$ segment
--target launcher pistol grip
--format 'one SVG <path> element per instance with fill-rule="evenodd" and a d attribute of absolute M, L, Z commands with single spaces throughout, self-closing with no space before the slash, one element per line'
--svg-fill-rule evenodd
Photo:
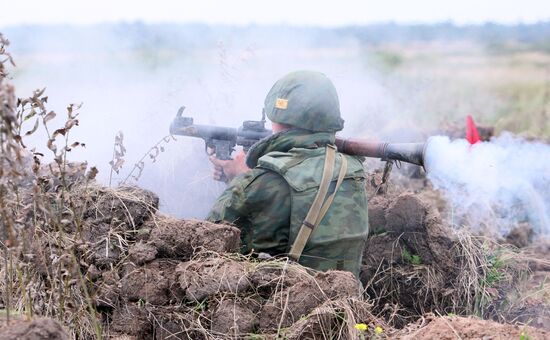
<path fill-rule="evenodd" d="M 232 159 L 231 155 L 235 148 L 234 149 L 235 144 L 231 143 L 231 141 L 227 140 L 213 139 L 205 140 L 205 151 L 209 156 L 214 154 L 217 159 L 224 160 L 228 160 Z"/>

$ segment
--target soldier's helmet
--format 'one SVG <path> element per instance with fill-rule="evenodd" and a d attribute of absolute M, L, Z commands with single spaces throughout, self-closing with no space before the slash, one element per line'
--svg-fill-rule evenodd
<path fill-rule="evenodd" d="M 332 81 L 325 75 L 319 72 L 309 71 L 297 71 L 289 74 L 278 80 L 273 86 L 265 99 L 264 108 L 266 114 L 269 119 L 274 122 L 285 124 L 312 131 L 318 132 L 322 131 L 327 132 L 335 132 L 343 129 L 344 120 L 341 117 L 338 95 Z"/>

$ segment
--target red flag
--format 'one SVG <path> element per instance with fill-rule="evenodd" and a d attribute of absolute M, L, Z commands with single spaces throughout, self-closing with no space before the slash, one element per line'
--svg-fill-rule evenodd
<path fill-rule="evenodd" d="M 472 143 L 472 145 L 481 141 L 478 130 L 471 115 L 468 115 L 466 119 L 466 138 L 471 145 Z"/>

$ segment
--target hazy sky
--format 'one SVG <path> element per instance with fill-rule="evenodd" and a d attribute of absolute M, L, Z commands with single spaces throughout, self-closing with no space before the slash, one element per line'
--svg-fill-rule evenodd
<path fill-rule="evenodd" d="M 75 23 L 86 24 L 100 22 L 133 21 L 140 20 L 146 22 L 191 22 L 245 24 L 280 24 L 336 26 L 342 25 L 394 21 L 404 23 L 430 23 L 450 20 L 458 24 L 475 23 L 490 21 L 506 23 L 531 22 L 550 19 L 550 0 L 336 0 L 278 0 L 274 1 L 252 0 L 160 0 L 148 1 L 126 0 L 96 0 L 90 1 L 68 0 L 1 0 L 0 27 L 18 24 L 53 23 Z"/>

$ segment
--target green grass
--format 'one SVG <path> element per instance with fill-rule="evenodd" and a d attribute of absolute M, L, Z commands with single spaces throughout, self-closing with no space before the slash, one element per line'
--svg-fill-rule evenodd
<path fill-rule="evenodd" d="M 420 265 L 422 264 L 422 260 L 420 256 L 415 254 L 411 254 L 406 248 L 403 248 L 402 251 L 402 258 L 405 263 L 408 263 L 414 265 Z"/>
<path fill-rule="evenodd" d="M 502 50 L 497 53 L 491 53 L 486 47 L 479 45 L 453 45 L 447 41 L 439 44 L 379 45 L 374 49 L 366 49 L 364 56 L 368 69 L 378 71 L 382 83 L 389 84 L 392 94 L 409 112 L 410 117 L 405 117 L 415 122 L 415 125 L 428 131 L 436 129 L 445 124 L 461 124 L 467 115 L 472 115 L 478 124 L 495 126 L 497 134 L 505 130 L 528 137 L 550 139 L 550 51 L 523 47 L 519 50 Z"/>
<path fill-rule="evenodd" d="M 380 50 L 372 53 L 371 56 L 378 65 L 386 70 L 392 70 L 397 68 L 403 64 L 405 60 L 403 56 L 399 53 L 386 50 Z"/>
<path fill-rule="evenodd" d="M 493 287 L 505 277 L 504 268 L 505 270 L 505 263 L 496 255 L 489 255 L 488 258 L 488 262 L 490 267 L 484 279 L 483 283 L 485 287 Z"/>

